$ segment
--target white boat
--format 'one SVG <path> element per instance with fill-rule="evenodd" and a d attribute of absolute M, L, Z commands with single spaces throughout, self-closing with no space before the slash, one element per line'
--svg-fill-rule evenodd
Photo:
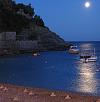
<path fill-rule="evenodd" d="M 96 62 L 97 60 L 97 56 L 95 54 L 95 50 L 94 48 L 94 52 L 90 57 L 86 57 L 79 59 L 83 62 Z"/>
<path fill-rule="evenodd" d="M 33 53 L 33 56 L 38 56 L 38 54 L 37 53 Z"/>
<path fill-rule="evenodd" d="M 87 61 L 90 62 L 95 62 L 97 60 L 97 56 L 95 54 L 95 48 L 94 51 L 93 55 L 89 58 L 87 58 Z"/>
<path fill-rule="evenodd" d="M 80 59 L 86 59 L 91 57 L 93 53 L 90 49 L 82 49 L 80 52 Z"/>
<path fill-rule="evenodd" d="M 74 54 L 79 54 L 79 48 L 78 50 L 77 46 L 70 46 L 69 53 Z"/>
<path fill-rule="evenodd" d="M 39 56 L 41 54 L 37 52 L 35 52 L 34 51 L 33 56 Z"/>

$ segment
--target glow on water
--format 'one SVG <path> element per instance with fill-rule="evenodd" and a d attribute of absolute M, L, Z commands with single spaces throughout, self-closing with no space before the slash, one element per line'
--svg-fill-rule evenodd
<path fill-rule="evenodd" d="M 78 86 L 77 90 L 81 92 L 90 93 L 96 93 L 98 90 L 98 79 L 96 78 L 97 72 L 96 73 L 97 66 L 97 62 L 91 62 L 89 63 L 79 63 L 77 69 L 78 67 L 79 73 L 79 81 L 78 79 L 79 82 L 77 88 Z M 80 47 L 82 49 L 89 49 L 93 50 L 95 46 L 92 45 L 94 44 L 88 43 L 84 43 L 86 44 L 81 44 Z M 99 68 L 98 72 L 100 70 Z"/>
<path fill-rule="evenodd" d="M 97 82 L 95 78 L 95 73 L 94 68 L 95 70 L 94 66 L 95 68 L 95 63 L 81 63 L 79 66 L 80 74 L 79 72 L 80 76 L 80 78 L 79 89 L 78 87 L 79 91 L 85 92 L 92 93 L 96 91 L 97 91 L 96 85 L 97 87 Z"/>
<path fill-rule="evenodd" d="M 0 59 L 0 82 L 3 83 L 3 82 L 15 84 L 20 85 L 44 88 L 62 90 L 67 91 L 80 92 L 98 95 L 100 95 L 100 42 L 97 43 L 93 42 L 85 42 L 81 43 L 77 43 L 76 45 L 78 45 L 81 49 L 88 48 L 92 49 L 95 48 L 97 57 L 98 57 L 97 62 L 87 63 L 81 63 L 79 60 L 79 55 L 74 55 L 70 54 L 65 51 L 43 52 L 39 54 L 41 55 L 36 57 L 32 56 L 32 54 L 28 55 L 21 55 L 13 57 L 1 58 Z"/>

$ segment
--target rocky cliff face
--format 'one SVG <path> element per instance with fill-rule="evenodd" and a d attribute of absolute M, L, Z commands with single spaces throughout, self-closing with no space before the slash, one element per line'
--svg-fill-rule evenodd
<path fill-rule="evenodd" d="M 43 23 L 44 23 L 42 19 L 38 16 L 35 16 L 35 19 L 33 15 L 33 18 L 31 19 L 29 19 L 22 15 L 20 15 L 16 13 L 16 9 L 19 8 L 19 9 L 23 7 L 23 11 L 25 9 L 30 15 L 30 12 L 34 15 L 34 9 L 29 6 L 29 5 L 27 6 L 23 4 L 16 5 L 18 4 L 14 3 L 13 4 L 13 10 L 12 7 L 12 0 L 0 0 L 0 2 L 4 3 L 0 6 L 1 10 L 0 8 L 0 32 L 5 32 L 10 31 L 10 32 L 14 31 L 12 32 L 17 32 L 17 40 L 37 40 L 38 44 L 37 48 L 39 48 L 37 49 L 41 51 L 48 50 L 67 50 L 65 49 L 69 48 L 70 44 L 67 43 L 55 33 L 51 31 L 46 27 L 45 27 Z M 8 4 L 8 8 L 7 6 Z M 41 22 L 42 20 L 42 24 Z"/>
<path fill-rule="evenodd" d="M 35 25 L 34 29 L 29 30 L 29 31 L 24 29 L 23 33 L 24 31 L 24 35 L 27 35 L 25 36 L 29 35 L 33 35 L 37 36 L 36 39 L 38 42 L 38 50 L 42 51 L 46 50 L 44 51 L 57 50 L 65 50 L 69 48 L 70 44 L 66 43 L 62 38 L 59 37 L 61 36 L 59 36 L 55 33 L 51 31 L 47 28 L 36 26 Z"/>

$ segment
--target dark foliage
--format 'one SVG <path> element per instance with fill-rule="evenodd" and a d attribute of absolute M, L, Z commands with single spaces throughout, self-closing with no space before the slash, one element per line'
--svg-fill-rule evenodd
<path fill-rule="evenodd" d="M 27 5 L 25 5 L 21 3 L 17 4 L 14 6 L 14 8 L 16 12 L 20 10 L 21 8 L 23 10 L 25 14 L 29 14 L 30 16 L 34 16 L 35 12 L 34 13 L 34 8 L 31 7 L 31 4 Z"/>
<path fill-rule="evenodd" d="M 6 0 L 0 0 L 0 32 L 5 31 L 11 31 L 22 32 L 20 31 L 24 28 L 29 28 L 31 24 L 40 26 L 44 27 L 44 23 L 42 19 L 41 20 L 40 16 L 35 15 L 34 17 L 35 11 L 34 13 L 34 8 L 32 8 L 31 4 L 27 5 L 21 4 L 23 3 L 16 4 L 16 2 L 11 0 L 10 5 L 11 6 L 7 7 L 4 5 Z M 16 13 L 20 10 L 24 10 L 22 11 L 26 14 L 30 14 L 28 15 L 33 16 L 33 19 L 29 19 L 26 17 L 20 14 L 18 14 Z"/>
<path fill-rule="evenodd" d="M 17 15 L 17 14 L 12 12 L 8 10 L 3 9 L 3 10 L 0 11 L 0 31 L 20 31 L 21 29 L 29 26 L 29 22 L 31 22 L 23 16 L 19 15 Z"/>
<path fill-rule="evenodd" d="M 35 15 L 33 21 L 36 25 L 44 27 L 45 26 L 44 22 L 40 16 Z"/>

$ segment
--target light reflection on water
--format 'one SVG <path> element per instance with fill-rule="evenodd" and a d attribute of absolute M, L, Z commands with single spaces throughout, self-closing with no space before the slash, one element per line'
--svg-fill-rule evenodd
<path fill-rule="evenodd" d="M 83 49 L 89 49 L 93 48 L 93 44 L 89 43 L 87 43 L 80 45 L 80 48 Z"/>
<path fill-rule="evenodd" d="M 79 86 L 78 90 L 79 89 L 78 91 L 84 92 L 93 93 L 97 91 L 96 86 L 97 82 L 95 78 L 95 72 L 94 71 L 95 67 L 95 63 L 81 63 L 79 66 L 80 71 L 79 75 L 80 77 L 79 81 L 80 81 L 78 88 Z"/>
<path fill-rule="evenodd" d="M 77 81 L 79 81 L 77 90 L 80 92 L 90 93 L 94 93 L 97 92 L 97 87 L 98 81 L 96 79 L 96 68 L 97 70 L 96 66 L 96 62 L 89 62 L 87 63 L 80 63 L 78 64 L 79 74 L 79 80 Z M 93 50 L 94 48 L 93 44 L 89 43 L 84 43 L 86 44 L 81 44 L 80 47 L 81 50 L 88 49 Z"/>
<path fill-rule="evenodd" d="M 12 83 L 13 84 L 28 86 L 44 88 L 59 90 L 78 92 L 88 93 L 94 95 L 100 95 L 100 46 L 99 48 L 100 42 L 96 43 L 92 42 L 93 43 L 77 43 L 78 47 L 80 46 L 80 49 L 87 49 L 87 48 L 91 49 L 95 48 L 96 52 L 96 56 L 98 57 L 97 62 L 82 63 L 78 60 L 80 60 L 79 55 L 74 55 L 70 54 L 65 51 L 45 52 L 40 53 L 40 56 L 35 57 L 31 55 L 22 55 L 14 57 L 0 58 L 0 82 Z"/>

